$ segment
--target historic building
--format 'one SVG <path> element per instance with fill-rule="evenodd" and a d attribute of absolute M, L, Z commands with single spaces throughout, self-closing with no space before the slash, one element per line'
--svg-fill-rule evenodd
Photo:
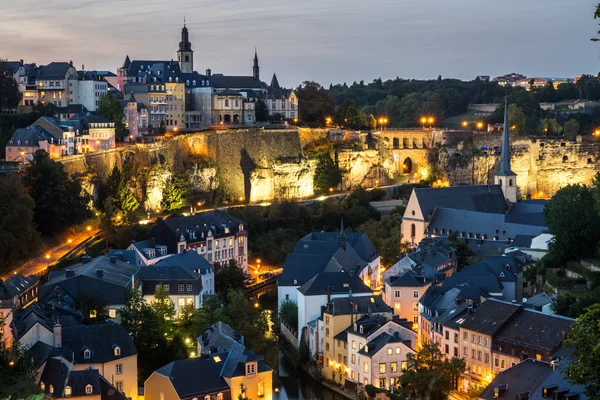
<path fill-rule="evenodd" d="M 190 41 L 188 28 L 184 24 L 177 53 L 177 61 L 143 60 L 131 60 L 128 55 L 117 73 L 116 82 L 117 88 L 136 102 L 144 104 L 148 107 L 149 115 L 148 128 L 155 132 L 161 129 L 172 132 L 197 129 L 211 125 L 253 125 L 256 121 L 256 105 L 259 100 L 265 102 L 270 116 L 282 120 L 292 120 L 298 117 L 298 100 L 294 91 L 280 87 L 275 74 L 270 85 L 261 81 L 258 55 L 255 51 L 251 76 L 229 76 L 221 74 L 214 74 L 208 67 L 204 74 L 194 71 L 194 52 Z M 132 125 L 134 118 L 129 116 L 127 124 Z"/>

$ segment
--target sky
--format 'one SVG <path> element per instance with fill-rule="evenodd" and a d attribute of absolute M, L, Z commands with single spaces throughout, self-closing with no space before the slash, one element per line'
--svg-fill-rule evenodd
<path fill-rule="evenodd" d="M 72 61 L 79 68 L 116 71 L 128 54 L 131 59 L 174 60 L 185 16 L 194 54 L 194 68 L 202 74 L 208 67 L 215 73 L 231 75 L 251 75 L 254 47 L 258 49 L 262 80 L 269 82 L 275 71 L 281 86 L 294 87 L 306 80 L 313 80 L 325 85 L 363 80 L 403 78 L 428 79 L 440 76 L 470 80 L 479 75 L 496 76 L 511 72 L 544 77 L 574 77 L 584 73 L 597 74 L 600 69 L 600 43 L 589 41 L 600 27 L 593 17 L 596 0 L 165 0 L 0 0 L 0 58 L 45 64 L 54 61 Z"/>

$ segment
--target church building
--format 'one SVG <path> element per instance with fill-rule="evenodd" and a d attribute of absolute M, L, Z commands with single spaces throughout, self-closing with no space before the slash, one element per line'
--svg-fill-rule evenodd
<path fill-rule="evenodd" d="M 401 223 L 401 233 L 404 239 L 410 242 L 413 247 L 417 247 L 423 238 L 430 237 L 447 237 L 455 232 L 459 238 L 476 241 L 480 244 L 491 241 L 503 241 L 509 245 L 517 235 L 536 236 L 548 230 L 543 219 L 544 200 L 526 200 L 518 201 L 517 176 L 511 169 L 509 128 L 507 110 L 505 106 L 504 125 L 501 155 L 501 166 L 494 178 L 494 185 L 479 185 L 438 188 L 415 188 L 411 194 Z"/>
<path fill-rule="evenodd" d="M 261 80 L 258 55 L 255 51 L 251 75 L 229 76 L 212 72 L 210 68 L 206 68 L 204 75 L 194 70 L 194 52 L 190 41 L 188 28 L 184 23 L 177 53 L 177 60 L 131 60 L 127 55 L 121 67 L 117 69 L 117 87 L 125 97 L 145 106 L 148 111 L 147 129 L 134 129 L 135 132 L 157 132 L 163 128 L 167 131 L 172 132 L 197 129 L 212 125 L 251 125 L 257 122 L 256 115 L 256 106 L 258 101 L 264 101 L 271 117 L 277 117 L 282 120 L 293 120 L 298 117 L 298 100 L 293 89 L 281 88 L 274 73 L 270 86 Z M 136 121 L 125 121 L 130 125 Z"/>

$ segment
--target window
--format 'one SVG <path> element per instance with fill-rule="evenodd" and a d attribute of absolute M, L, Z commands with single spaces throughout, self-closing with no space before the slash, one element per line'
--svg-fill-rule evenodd
<path fill-rule="evenodd" d="M 413 304 L 413 311 L 417 311 L 419 310 L 418 308 L 418 304 L 419 303 L 415 302 Z"/>
<path fill-rule="evenodd" d="M 342 361 L 342 355 L 340 354 L 338 354 L 338 362 L 341 363 Z"/>
<path fill-rule="evenodd" d="M 326 316 L 326 325 L 329 325 L 329 316 Z"/>
<path fill-rule="evenodd" d="M 401 364 L 401 368 L 404 372 L 405 371 L 408 369 L 408 362 L 406 361 L 402 361 Z"/>
<path fill-rule="evenodd" d="M 489 353 L 485 353 L 484 358 L 485 363 L 489 363 L 490 361 L 490 357 Z"/>
<path fill-rule="evenodd" d="M 419 319 L 418 315 L 414 315 L 416 316 L 413 316 L 413 323 L 417 324 L 418 322 L 418 317 Z"/>
<path fill-rule="evenodd" d="M 479 334 L 478 339 L 478 344 L 481 345 L 482 343 L 482 338 Z"/>
<path fill-rule="evenodd" d="M 86 394 L 91 394 L 93 393 L 93 389 L 92 385 L 88 384 L 87 386 L 86 384 L 85 390 Z"/>
<path fill-rule="evenodd" d="M 217 400 L 223 400 L 223 393 L 218 393 L 217 396 Z"/>
<path fill-rule="evenodd" d="M 70 386 L 66 386 L 64 392 L 66 396 L 70 396 L 72 394 L 72 390 Z"/>
<path fill-rule="evenodd" d="M 505 360 L 502 359 L 500 362 L 501 365 L 500 366 L 503 370 L 505 367 Z"/>
<path fill-rule="evenodd" d="M 477 353 L 477 359 L 480 360 L 482 359 L 482 353 L 483 352 L 479 351 Z"/>
<path fill-rule="evenodd" d="M 468 333 L 466 332 L 464 332 L 463 340 L 464 338 L 464 340 L 468 340 Z"/>
<path fill-rule="evenodd" d="M 330 347 L 330 345 L 327 341 L 326 346 L 326 351 L 329 351 Z"/>
<path fill-rule="evenodd" d="M 354 381 L 355 377 L 355 372 L 353 369 L 351 372 L 351 379 L 353 379 Z"/>
<path fill-rule="evenodd" d="M 178 301 L 178 305 L 181 307 L 185 306 L 185 298 L 179 298 Z"/>
<path fill-rule="evenodd" d="M 392 348 L 388 348 L 387 350 L 387 354 L 390 355 L 394 354 L 393 353 L 393 349 Z"/>
<path fill-rule="evenodd" d="M 445 339 L 448 340 L 449 340 L 449 331 L 447 330 L 445 330 Z"/>
<path fill-rule="evenodd" d="M 116 309 L 109 309 L 109 317 L 112 318 L 116 318 L 117 314 Z"/>
<path fill-rule="evenodd" d="M 330 332 L 329 328 L 326 328 L 326 336 L 329 337 L 330 336 Z"/>
<path fill-rule="evenodd" d="M 486 337 L 485 340 L 485 346 L 488 347 L 489 347 L 489 338 Z"/>
<path fill-rule="evenodd" d="M 379 363 L 379 373 L 381 374 L 385 374 L 386 368 L 386 364 L 384 363 Z"/>
<path fill-rule="evenodd" d="M 121 351 L 120 347 L 116 346 L 114 349 L 114 354 L 115 356 L 119 356 L 121 355 Z"/>
<path fill-rule="evenodd" d="M 413 298 L 419 298 L 419 292 L 420 291 L 417 290 L 413 291 Z"/>
<path fill-rule="evenodd" d="M 494 366 L 497 367 L 499 366 L 499 359 L 497 358 L 495 358 L 494 362 Z"/>
<path fill-rule="evenodd" d="M 401 291 L 400 290 L 396 290 L 395 293 L 395 298 L 400 298 Z"/>
<path fill-rule="evenodd" d="M 393 372 L 397 372 L 397 362 L 391 362 L 390 365 L 390 372 L 395 373 Z"/>
<path fill-rule="evenodd" d="M 401 352 L 400 347 L 398 347 L 395 349 L 395 353 L 397 354 L 400 354 Z"/>
<path fill-rule="evenodd" d="M 454 357 L 458 357 L 459 356 L 458 347 L 454 347 Z"/>
<path fill-rule="evenodd" d="M 337 347 L 340 348 L 341 348 L 341 341 L 337 341 Z"/>
<path fill-rule="evenodd" d="M 475 343 L 476 343 L 476 336 L 474 333 L 472 336 L 472 342 Z"/>
<path fill-rule="evenodd" d="M 352 349 L 356 349 L 356 343 L 353 339 L 352 342 Z"/>
<path fill-rule="evenodd" d="M 182 283 L 178 284 L 178 290 L 179 292 L 183 292 L 184 290 L 184 284 L 180 284 Z"/>
<path fill-rule="evenodd" d="M 353 354 L 351 356 L 351 363 L 354 364 L 356 363 L 356 356 L 357 355 Z"/>
<path fill-rule="evenodd" d="M 454 336 L 454 343 L 458 343 L 459 341 L 459 337 L 458 333 L 455 333 Z"/>
<path fill-rule="evenodd" d="M 476 354 L 477 354 L 475 349 L 472 349 L 472 358 L 475 359 L 476 359 Z"/>
<path fill-rule="evenodd" d="M 204 398 L 204 400 L 211 400 L 211 399 L 210 395 L 206 395 Z"/>
<path fill-rule="evenodd" d="M 192 290 L 192 284 L 190 283 L 189 282 L 186 286 L 186 290 L 189 292 L 193 291 Z"/>
<path fill-rule="evenodd" d="M 364 372 L 367 373 L 369 372 L 369 365 L 366 361 L 364 364 Z"/>
<path fill-rule="evenodd" d="M 264 384 L 262 381 L 258 383 L 257 395 L 260 397 L 263 397 L 264 395 Z"/>
<path fill-rule="evenodd" d="M 246 363 L 246 375 L 252 375 L 256 374 L 256 365 L 258 364 L 254 363 L 256 362 Z"/>
<path fill-rule="evenodd" d="M 54 393 L 54 390 L 53 385 L 49 385 L 49 393 L 52 394 Z"/>
<path fill-rule="evenodd" d="M 542 359 L 542 355 L 540 354 L 536 354 L 536 355 L 535 357 L 537 361 L 541 361 Z"/>
<path fill-rule="evenodd" d="M 116 374 L 122 374 L 123 372 L 123 364 L 116 364 Z"/>
<path fill-rule="evenodd" d="M 449 346 L 447 343 L 445 346 L 445 353 L 448 354 L 449 354 Z"/>
<path fill-rule="evenodd" d="M 86 359 L 90 359 L 91 357 L 91 351 L 89 349 L 85 349 L 87 350 L 84 350 L 84 358 Z"/>

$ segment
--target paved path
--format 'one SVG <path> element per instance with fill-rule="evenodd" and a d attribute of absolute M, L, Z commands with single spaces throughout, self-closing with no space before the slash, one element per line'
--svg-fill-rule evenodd
<path fill-rule="evenodd" d="M 42 273 L 51 265 L 55 263 L 75 249 L 76 249 L 89 238 L 98 234 L 98 229 L 94 228 L 89 231 L 86 231 L 70 236 L 68 240 L 63 243 L 48 250 L 40 256 L 30 260 L 13 270 L 12 272 L 1 277 L 3 279 L 7 279 L 12 274 L 20 274 L 27 277 L 33 274 L 36 275 Z"/>

